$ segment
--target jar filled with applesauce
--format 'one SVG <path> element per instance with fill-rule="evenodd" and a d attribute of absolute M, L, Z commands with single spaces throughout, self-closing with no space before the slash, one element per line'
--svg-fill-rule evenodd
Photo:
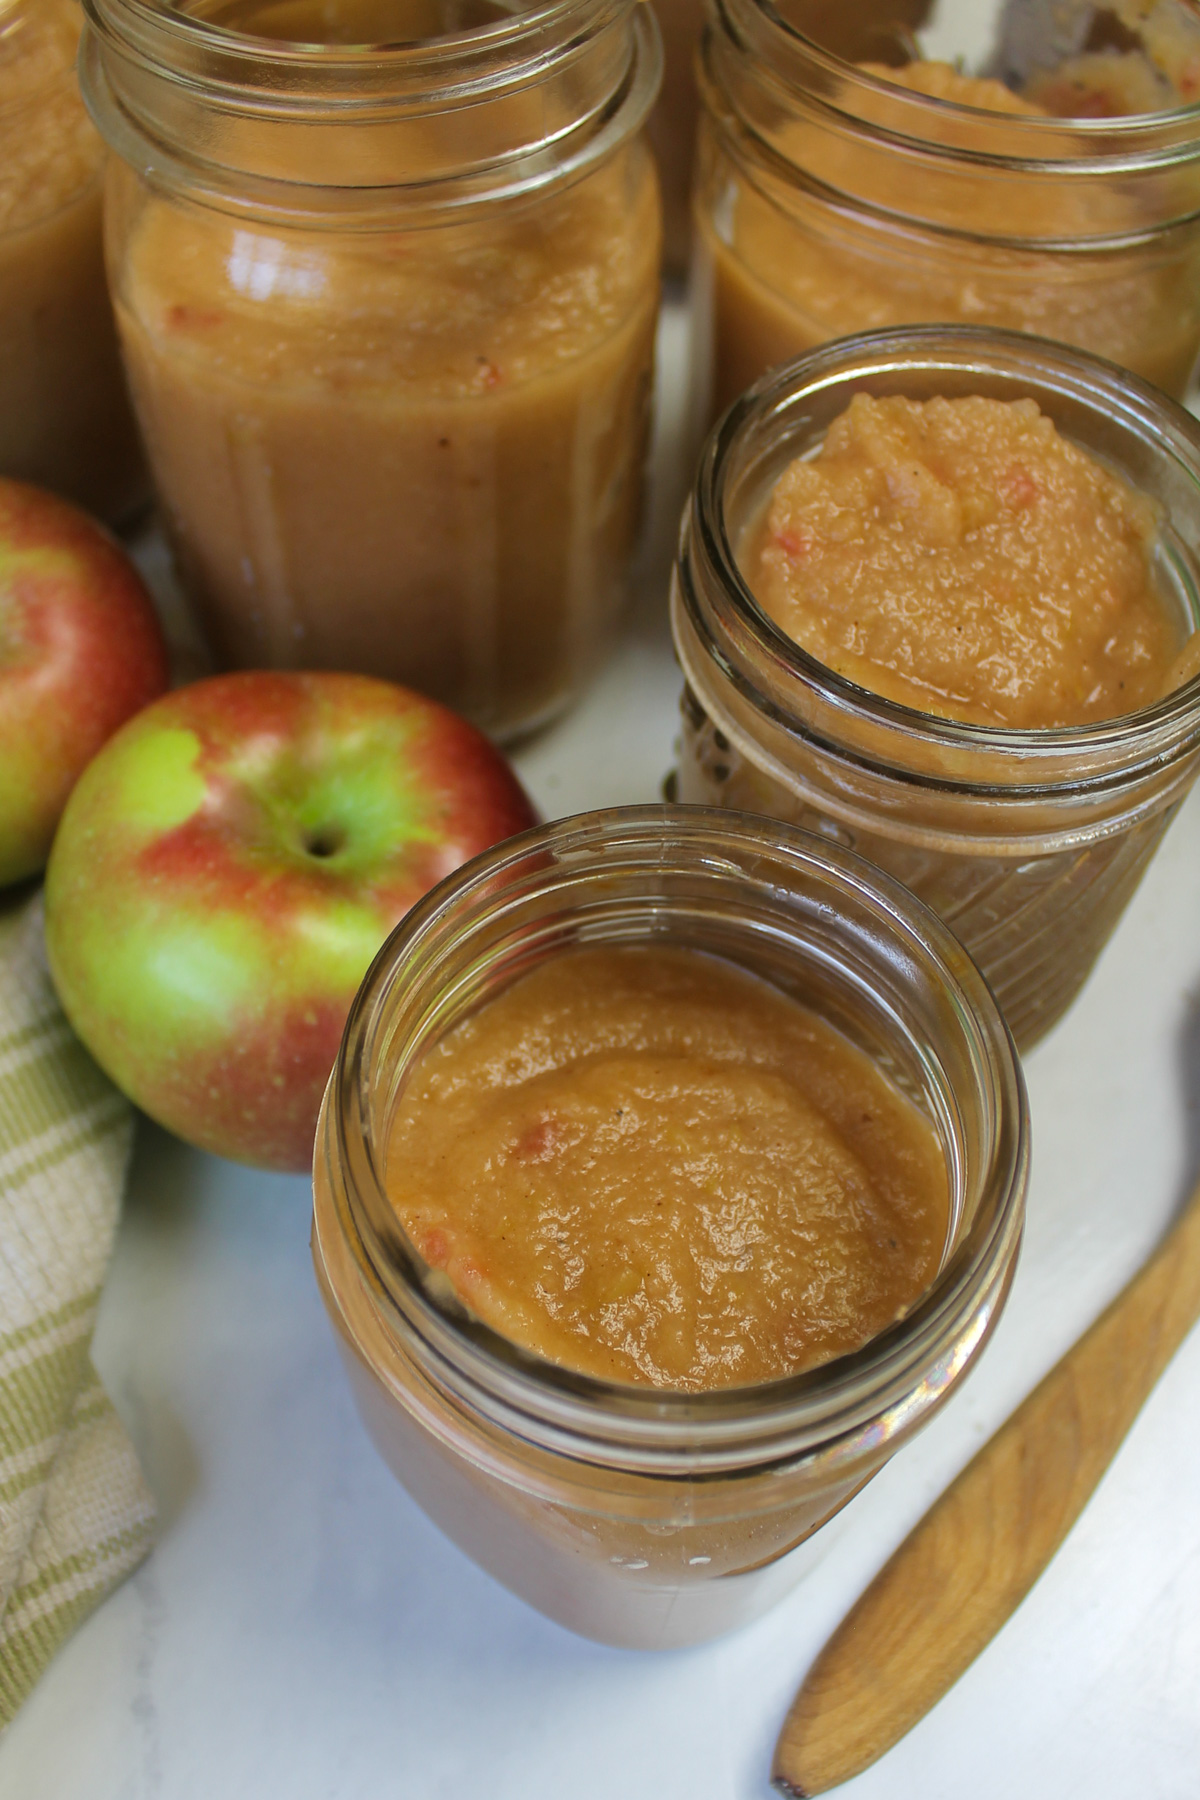
<path fill-rule="evenodd" d="M 688 269 L 692 237 L 692 178 L 700 103 L 695 64 L 704 18 L 704 0 L 650 0 L 659 24 L 663 47 L 663 78 L 659 96 L 648 122 L 648 137 L 658 165 L 663 202 L 664 268 L 671 274 L 682 277 Z M 826 48 L 850 59 L 865 42 L 885 52 L 895 50 L 897 29 L 916 22 L 927 0 L 854 0 L 854 4 L 826 8 L 821 15 L 822 40 Z"/>
<path fill-rule="evenodd" d="M 679 279 L 686 275 L 691 247 L 691 186 L 699 102 L 695 71 L 695 59 L 703 17 L 702 0 L 651 0 L 661 35 L 663 51 L 663 77 L 658 99 L 648 121 L 647 134 L 658 168 L 662 198 L 664 270 Z"/>
<path fill-rule="evenodd" d="M 146 477 L 122 373 L 104 268 L 102 234 L 103 141 L 89 122 L 74 70 L 83 14 L 75 0 L 0 0 L 0 474 L 45 486 L 115 524 L 128 517 L 146 499 Z"/>
<path fill-rule="evenodd" d="M 179 571 L 224 665 L 355 669 L 402 681 L 455 707 L 498 736 L 531 728 L 562 709 L 594 670 L 617 611 L 639 521 L 658 293 L 659 211 L 655 174 L 639 130 L 659 83 L 659 42 L 649 11 L 630 0 L 565 0 L 539 7 L 466 0 L 193 0 L 165 9 L 130 0 L 90 0 L 81 76 L 95 119 L 115 150 L 107 197 L 107 252 L 125 359 Z"/>
<path fill-rule="evenodd" d="M 685 681 L 677 790 L 680 800 L 750 810 L 802 825 L 854 849 L 905 883 L 950 925 L 987 976 L 1021 1048 L 1041 1037 L 1075 997 L 1200 767 L 1200 425 L 1165 395 L 1112 366 L 1039 339 L 977 328 L 915 327 L 832 343 L 765 379 L 727 413 L 706 444 L 681 537 L 671 601 L 673 634 Z M 843 479 L 890 483 L 900 506 L 883 531 L 935 585 L 961 576 L 939 575 L 937 532 L 919 506 L 927 492 L 953 547 L 1002 527 L 1008 534 L 994 593 L 967 584 L 962 614 L 929 649 L 944 669 L 997 670 L 1003 689 L 1020 690 L 1023 664 L 1062 649 L 1066 686 L 1078 685 L 1082 722 L 1033 729 L 989 722 L 977 707 L 949 706 L 971 717 L 941 716 L 891 676 L 888 695 L 863 684 L 876 678 L 850 656 L 820 660 L 767 615 L 748 568 L 785 469 L 811 483 L 830 428 L 864 402 L 897 396 L 923 404 L 971 398 L 958 430 L 980 434 L 985 402 L 1017 403 L 1007 423 L 1023 434 L 1027 453 L 1064 439 L 1049 477 L 1024 467 L 1021 447 L 1001 459 L 1007 492 L 955 495 L 915 459 Z M 1088 707 L 1095 659 L 1072 666 L 1072 582 L 1081 584 L 1096 538 L 1126 534 L 1126 507 L 1143 534 L 1121 548 L 1144 581 L 1165 673 L 1141 676 L 1136 708 Z M 1045 570 L 1032 522 L 1041 509 L 1054 530 L 1057 487 L 1068 465 L 1099 485 L 1092 514 L 1064 516 L 1058 568 L 1040 617 L 1023 617 L 1014 598 L 1022 564 L 1035 590 Z M 899 664 L 921 640 L 927 609 L 916 593 L 897 586 L 881 622 L 844 618 L 849 642 L 881 629 Z M 1115 590 L 1108 565 L 1096 563 L 1092 631 L 1102 663 Z M 841 589 L 861 612 L 867 563 L 883 555 L 877 539 L 858 570 L 839 563 Z M 782 550 L 802 585 L 819 547 L 783 530 Z M 862 515 L 846 511 L 832 529 L 850 540 Z M 1151 668 L 1140 638 L 1132 658 Z"/>
<path fill-rule="evenodd" d="M 853 856 L 785 826 L 700 808 L 644 807 L 592 814 L 538 829 L 478 857 L 419 904 L 384 946 L 355 1002 L 318 1129 L 314 1174 L 314 1262 L 365 1425 L 414 1500 L 469 1556 L 530 1603 L 577 1632 L 612 1643 L 655 1649 L 710 1638 L 757 1615 L 796 1582 L 821 1546 L 807 1541 L 941 1405 L 982 1351 L 1008 1290 L 1022 1226 L 1029 1134 L 1023 1084 L 1013 1046 L 986 986 L 951 934 L 911 896 Z M 795 1373 L 698 1389 L 567 1366 L 485 1323 L 433 1257 L 431 1235 L 418 1248 L 390 1196 L 407 1169 L 392 1124 L 422 1080 L 424 1060 L 540 974 L 560 1012 L 501 1061 L 538 1071 L 545 1046 L 577 1016 L 561 1007 L 572 956 L 690 954 L 814 1012 L 846 1052 L 868 1060 L 920 1122 L 948 1182 L 928 1287 L 860 1347 Z M 629 1239 L 585 1259 L 604 1290 L 638 1311 Z M 719 1236 L 739 1239 L 733 1198 L 715 1199 L 724 1172 L 701 1157 L 701 1213 L 720 1212 Z M 649 1199 L 645 1157 L 634 1150 L 634 1207 L 668 1206 L 666 1235 L 676 1237 L 676 1193 Z M 769 1136 L 779 1115 L 739 1105 L 731 1136 L 740 1150 L 760 1123 Z M 551 1122 L 545 1117 L 531 1140 L 541 1179 L 553 1182 Z M 799 1205 L 802 1180 L 788 1161 L 786 1211 Z M 717 1289 L 721 1282 L 695 1241 L 686 1248 Z M 578 1183 L 569 1182 L 562 1218 L 582 1204 Z M 612 1185 L 602 1212 L 606 1232 L 619 1205 Z M 836 1284 L 812 1242 L 807 1259 Z M 726 1352 L 740 1352 L 738 1334 L 725 1325 Z M 609 1047 L 630 1041 L 602 1026 Z"/>
<path fill-rule="evenodd" d="M 1200 16 L 1181 0 L 892 0 L 864 6 L 808 0 L 712 0 L 701 56 L 702 113 L 696 191 L 699 308 L 698 377 L 717 412 L 769 368 L 843 334 L 914 323 L 987 324 L 1067 341 L 1120 364 L 1181 397 L 1187 389 L 1200 339 Z"/>

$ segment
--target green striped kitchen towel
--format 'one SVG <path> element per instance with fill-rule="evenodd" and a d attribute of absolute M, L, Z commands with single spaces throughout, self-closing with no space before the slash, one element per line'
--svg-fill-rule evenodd
<path fill-rule="evenodd" d="M 0 896 L 0 1728 L 7 1724 L 61 1643 L 116 1584 L 142 1560 L 151 1543 L 154 1509 L 134 1452 L 91 1364 L 90 1345 L 100 1291 L 111 1253 L 132 1133 L 132 1111 L 72 1034 L 52 989 L 44 959 L 40 897 L 4 905 Z"/>

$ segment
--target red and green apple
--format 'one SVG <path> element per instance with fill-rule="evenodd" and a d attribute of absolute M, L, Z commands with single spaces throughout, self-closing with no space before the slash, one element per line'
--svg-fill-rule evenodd
<path fill-rule="evenodd" d="M 46 876 L 46 928 L 50 967 L 69 1020 L 102 1067 L 152 1117 L 191 1143 L 229 1157 L 278 1170 L 309 1167 L 318 1108 L 353 994 L 385 936 L 422 894 L 472 855 L 535 821 L 530 803 L 503 758 L 479 732 L 444 707 L 391 683 L 356 675 L 249 672 L 207 679 L 167 695 L 127 724 L 87 768 L 63 816 Z"/>
<path fill-rule="evenodd" d="M 0 887 L 40 872 L 68 797 L 83 768 L 118 727 L 168 686 L 167 653 L 150 596 L 130 560 L 102 528 L 69 502 L 26 484 L 0 477 Z"/>

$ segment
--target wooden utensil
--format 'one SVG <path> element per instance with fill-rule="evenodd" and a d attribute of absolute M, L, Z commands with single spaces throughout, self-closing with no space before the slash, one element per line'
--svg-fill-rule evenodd
<path fill-rule="evenodd" d="M 905 1540 L 835 1632 L 809 1672 L 789 1713 L 777 1744 L 772 1779 L 778 1791 L 793 1798 L 819 1795 L 866 1769 L 916 1724 L 970 1665 L 1023 1599 L 1071 1529 L 1150 1391 L 1200 1314 L 1200 1186 L 1153 1257 L 968 1465 Z"/>

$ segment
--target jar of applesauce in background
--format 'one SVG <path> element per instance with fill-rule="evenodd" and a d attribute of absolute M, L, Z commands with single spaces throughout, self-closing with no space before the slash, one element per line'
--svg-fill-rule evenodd
<path fill-rule="evenodd" d="M 660 28 L 663 50 L 663 77 L 659 96 L 648 122 L 647 134 L 657 162 L 662 196 L 664 269 L 678 278 L 686 274 L 691 244 L 691 188 L 697 117 L 699 105 L 694 60 L 703 16 L 702 0 L 650 0 Z"/>
<path fill-rule="evenodd" d="M 361 670 L 403 681 L 456 707 L 499 736 L 530 728 L 561 710 L 594 669 L 619 602 L 639 520 L 658 290 L 659 214 L 655 174 L 639 130 L 658 86 L 659 42 L 648 9 L 627 0 L 575 0 L 528 11 L 483 0 L 434 0 L 405 11 L 413 41 L 377 42 L 397 18 L 385 0 L 206 0 L 158 11 L 129 0 L 89 0 L 82 80 L 91 109 L 114 150 L 107 223 L 110 271 L 126 362 L 177 564 L 222 663 Z"/>
<path fill-rule="evenodd" d="M 1027 331 L 1082 346 L 1183 395 L 1200 345 L 1200 107 L 1200 20 L 1180 1 L 1005 0 L 911 0 L 866 8 L 815 0 L 711 0 L 701 56 L 702 111 L 696 190 L 699 310 L 698 378 L 718 411 L 770 367 L 842 334 L 909 323 L 980 323 Z"/>
<path fill-rule="evenodd" d="M 74 0 L 0 0 L 0 473 L 45 485 L 114 523 L 127 517 L 146 499 L 147 483 L 122 372 L 104 271 L 101 220 L 104 145 L 85 113 L 74 68 L 83 15 Z"/>
<path fill-rule="evenodd" d="M 1200 768 L 1200 445 L 1200 424 L 1158 391 L 1113 367 L 1036 338 L 975 328 L 917 327 L 842 340 L 818 350 L 764 380 L 728 413 L 705 446 L 681 537 L 671 601 L 673 634 L 685 681 L 677 789 L 680 800 L 769 814 L 851 847 L 906 884 L 951 926 L 991 983 L 1017 1042 L 1024 1049 L 1050 1028 L 1076 995 Z M 1123 715 L 1040 730 L 960 721 L 875 692 L 827 666 L 786 635 L 757 603 L 742 561 L 780 473 L 818 450 L 831 423 L 860 395 L 1032 400 L 1062 435 L 1149 499 L 1160 520 L 1148 548 L 1149 573 L 1177 652 L 1170 677 L 1180 684 Z"/>
<path fill-rule="evenodd" d="M 496 1578 L 570 1629 L 608 1642 L 655 1649 L 702 1640 L 755 1617 L 797 1582 L 820 1544 L 791 1557 L 946 1400 L 990 1337 L 1012 1277 L 1022 1226 L 1029 1151 L 1025 1091 L 1012 1043 L 986 986 L 951 934 L 901 887 L 835 847 L 775 823 L 700 809 L 644 807 L 587 815 L 532 831 L 475 859 L 421 902 L 386 943 L 355 1001 L 318 1127 L 314 1169 L 313 1260 L 365 1424 L 395 1473 L 438 1526 Z M 951 1196 L 947 1240 L 935 1281 L 887 1328 L 855 1351 L 781 1379 L 697 1390 L 613 1381 L 562 1366 L 500 1335 L 459 1302 L 445 1272 L 425 1264 L 388 1199 L 388 1141 L 396 1105 L 423 1053 L 522 975 L 580 946 L 673 949 L 722 957 L 811 1009 L 867 1057 L 930 1123 L 945 1155 Z"/>
<path fill-rule="evenodd" d="M 651 0 L 663 42 L 663 79 L 659 96 L 648 123 L 648 135 L 658 166 L 663 199 L 664 268 L 673 275 L 682 276 L 687 270 L 691 243 L 691 190 L 699 101 L 695 60 L 704 16 L 704 0 Z M 824 47 L 851 60 L 857 54 L 895 54 L 899 33 L 918 24 L 929 9 L 929 0 L 825 0 L 819 20 Z"/>

